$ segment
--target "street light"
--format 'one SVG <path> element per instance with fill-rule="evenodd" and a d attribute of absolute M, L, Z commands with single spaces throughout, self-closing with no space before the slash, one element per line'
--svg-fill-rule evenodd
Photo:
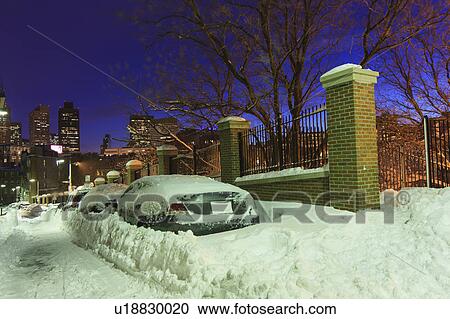
<path fill-rule="evenodd" d="M 68 167 L 69 171 L 68 174 L 68 185 L 69 183 L 68 190 L 71 191 L 72 189 L 72 162 L 70 158 L 69 157 L 69 162 Z M 66 161 L 63 159 L 58 159 L 56 162 L 58 166 L 61 164 L 62 164 Z M 76 162 L 76 166 L 78 166 L 77 164 Z"/>
<path fill-rule="evenodd" d="M 3 190 L 6 186 L 5 184 L 1 184 L 0 187 L 1 192 L 0 193 L 0 198 L 2 205 L 3 203 Z"/>
<path fill-rule="evenodd" d="M 16 201 L 18 202 L 20 199 L 20 191 L 21 187 L 20 186 L 16 186 L 14 189 L 16 192 Z"/>

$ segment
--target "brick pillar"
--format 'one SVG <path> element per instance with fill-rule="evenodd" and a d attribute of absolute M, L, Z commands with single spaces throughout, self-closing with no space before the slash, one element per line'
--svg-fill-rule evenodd
<path fill-rule="evenodd" d="M 172 145 L 162 145 L 158 147 L 157 146 L 158 166 L 158 175 L 167 175 L 171 174 L 170 167 L 170 163 L 172 158 L 177 156 L 178 154 L 178 150 L 176 146 Z"/>
<path fill-rule="evenodd" d="M 131 160 L 126 163 L 127 177 L 127 183 L 128 185 L 140 177 L 138 173 L 143 167 L 143 165 L 141 161 L 137 160 Z"/>
<path fill-rule="evenodd" d="M 239 138 L 238 140 L 239 133 L 247 132 L 250 126 L 250 122 L 240 117 L 231 116 L 221 119 L 218 123 L 219 136 L 220 140 L 221 159 L 221 182 L 234 183 L 235 179 L 240 176 Z"/>
<path fill-rule="evenodd" d="M 353 211 L 369 208 L 379 208 L 378 155 L 374 87 L 379 73 L 353 64 L 346 64 L 333 69 L 321 76 L 320 80 L 326 91 L 326 100 L 328 116 L 328 142 L 331 201 L 331 205 L 339 209 L 345 209 Z"/>
<path fill-rule="evenodd" d="M 106 175 L 108 185 L 110 183 L 118 183 L 118 182 L 120 178 L 120 172 L 119 172 L 115 170 L 110 170 Z"/>

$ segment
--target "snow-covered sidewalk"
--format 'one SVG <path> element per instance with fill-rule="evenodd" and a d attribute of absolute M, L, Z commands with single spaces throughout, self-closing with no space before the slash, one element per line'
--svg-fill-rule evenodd
<path fill-rule="evenodd" d="M 117 269 L 111 264 L 101 259 L 92 252 L 81 248 L 72 243 L 70 236 L 60 227 L 61 223 L 57 216 L 47 216 L 41 220 L 28 220 L 22 219 L 15 228 L 11 216 L 2 216 L 0 220 L 0 298 L 134 298 L 151 296 L 155 294 L 147 283 L 139 283 L 137 279 Z M 53 215 L 54 211 L 47 214 Z"/>

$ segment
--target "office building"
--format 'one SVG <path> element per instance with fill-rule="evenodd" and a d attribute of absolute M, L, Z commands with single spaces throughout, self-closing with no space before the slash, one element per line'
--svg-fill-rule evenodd
<path fill-rule="evenodd" d="M 6 96 L 4 91 L 2 87 L 0 87 L 0 145 L 9 144 L 10 140 L 10 111 L 6 103 Z"/>
<path fill-rule="evenodd" d="M 154 117 L 145 115 L 131 115 L 128 129 L 130 133 L 129 147 L 156 147 L 172 140 L 170 133 L 177 133 L 179 130 L 179 126 L 178 121 L 174 118 L 165 118 L 155 119 Z"/>
<path fill-rule="evenodd" d="M 62 145 L 64 153 L 80 153 L 80 133 L 79 112 L 78 108 L 76 108 L 72 102 L 65 101 L 62 107 L 59 108 L 58 117 L 58 125 L 59 145 Z"/>
<path fill-rule="evenodd" d="M 30 114 L 29 119 L 30 141 L 30 145 L 50 145 L 50 123 L 49 106 L 45 105 L 40 105 L 34 109 Z"/>
<path fill-rule="evenodd" d="M 20 146 L 23 144 L 22 137 L 22 124 L 18 122 L 11 122 L 9 127 L 10 129 L 10 144 L 16 146 Z"/>

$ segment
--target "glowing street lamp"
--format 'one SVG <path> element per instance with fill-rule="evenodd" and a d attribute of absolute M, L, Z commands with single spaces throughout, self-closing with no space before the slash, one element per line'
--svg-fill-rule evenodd
<path fill-rule="evenodd" d="M 0 187 L 0 192 L 1 190 L 0 195 L 0 199 L 3 204 L 3 190 L 6 186 L 5 184 L 1 184 Z"/>
<path fill-rule="evenodd" d="M 38 180 L 33 178 L 34 179 L 30 179 L 29 182 L 31 183 L 35 183 L 36 181 L 36 197 L 40 196 L 39 195 L 39 182 Z"/>
<path fill-rule="evenodd" d="M 72 161 L 69 157 L 68 170 L 68 188 L 70 192 L 72 189 Z M 56 162 L 57 165 L 63 164 L 65 161 L 65 159 L 58 159 Z M 76 161 L 75 166 L 78 166 L 79 163 L 77 162 Z"/>

